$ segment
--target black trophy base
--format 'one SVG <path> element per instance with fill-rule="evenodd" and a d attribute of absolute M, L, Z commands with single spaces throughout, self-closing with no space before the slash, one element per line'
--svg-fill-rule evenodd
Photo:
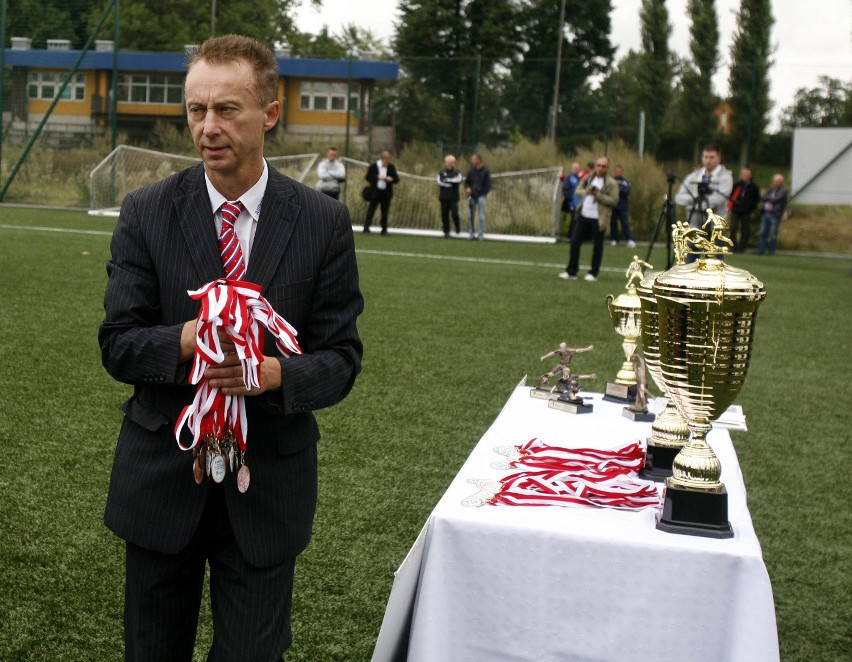
<path fill-rule="evenodd" d="M 537 399 L 550 400 L 558 396 L 554 393 L 553 393 L 551 388 L 545 387 L 535 387 L 530 389 L 530 396 Z"/>
<path fill-rule="evenodd" d="M 641 412 L 635 411 L 626 406 L 623 410 L 623 416 L 634 422 L 653 422 L 655 419 L 655 415 L 650 412 Z"/>
<path fill-rule="evenodd" d="M 658 515 L 656 528 L 665 532 L 723 539 L 733 537 L 733 530 L 728 518 L 728 494 L 724 486 L 720 492 L 711 492 L 667 485 L 662 513 Z"/>
<path fill-rule="evenodd" d="M 602 400 L 625 404 L 632 404 L 635 400 L 637 389 L 636 385 L 629 386 L 612 382 L 607 382 L 606 389 Z"/>
<path fill-rule="evenodd" d="M 662 482 L 668 477 L 673 475 L 672 467 L 674 459 L 680 451 L 682 447 L 678 447 L 658 446 L 648 443 L 646 453 L 646 457 L 644 467 L 639 473 L 640 477 L 658 482 Z"/>
<path fill-rule="evenodd" d="M 548 403 L 548 407 L 573 414 L 585 414 L 593 412 L 593 405 L 585 403 L 581 401 L 574 401 L 560 398 L 556 398 Z"/>

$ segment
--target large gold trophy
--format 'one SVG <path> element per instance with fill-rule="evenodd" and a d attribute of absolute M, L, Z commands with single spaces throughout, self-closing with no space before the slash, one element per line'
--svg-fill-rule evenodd
<path fill-rule="evenodd" d="M 664 506 L 656 527 L 666 531 L 724 538 L 734 536 L 727 514 L 727 491 L 720 480 L 721 464 L 705 438 L 712 428 L 711 422 L 727 409 L 741 389 L 750 360 L 757 309 L 766 296 L 764 285 L 747 271 L 727 265 L 716 255 L 728 252 L 729 239 L 723 235 L 726 221 L 709 210 L 705 226 L 712 225 L 710 236 L 696 228 L 686 230 L 678 237 L 698 258 L 695 263 L 678 265 L 654 279 L 652 290 L 657 303 L 659 330 L 659 361 L 664 383 L 678 410 L 687 421 L 691 435 L 690 440 L 674 459 L 671 477 L 667 478 Z M 676 248 L 685 251 L 684 244 Z"/>
<path fill-rule="evenodd" d="M 654 383 L 665 398 L 665 406 L 653 421 L 651 437 L 647 439 L 646 458 L 644 467 L 640 473 L 643 477 L 658 481 L 672 475 L 672 464 L 675 457 L 686 444 L 689 437 L 689 431 L 686 420 L 681 415 L 670 397 L 662 375 L 659 358 L 659 330 L 657 302 L 652 289 L 659 272 L 653 272 L 645 277 L 636 288 L 641 300 L 641 333 L 643 352 L 645 363 Z"/>
<path fill-rule="evenodd" d="M 642 280 L 644 268 L 653 266 L 635 256 L 626 273 L 627 281 L 624 292 L 615 297 L 611 294 L 607 296 L 606 303 L 614 329 L 623 338 L 622 347 L 625 358 L 614 382 L 607 382 L 604 399 L 617 402 L 632 403 L 636 397 L 637 387 L 637 377 L 632 359 L 637 347 L 637 341 L 641 333 L 641 302 L 636 290 L 636 282 Z"/>

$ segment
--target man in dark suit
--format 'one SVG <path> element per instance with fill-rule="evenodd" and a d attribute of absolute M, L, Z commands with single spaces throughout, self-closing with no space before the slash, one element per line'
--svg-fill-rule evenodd
<path fill-rule="evenodd" d="M 741 172 L 741 178 L 734 185 L 731 197 L 728 203 L 730 231 L 730 237 L 734 243 L 733 252 L 744 252 L 748 245 L 751 234 L 750 228 L 752 214 L 760 200 L 760 190 L 758 185 L 753 181 L 751 169 L 745 168 Z"/>
<path fill-rule="evenodd" d="M 381 209 L 381 234 L 385 236 L 388 232 L 388 214 L 394 186 L 399 180 L 395 167 L 390 161 L 390 155 L 389 151 L 383 151 L 378 160 L 370 165 L 365 176 L 371 188 L 371 196 L 367 211 L 363 232 L 369 233 L 373 217 L 377 206 Z"/>
<path fill-rule="evenodd" d="M 191 660 L 206 567 L 209 563 L 214 639 L 207 660 L 279 660 L 291 643 L 290 610 L 295 558 L 309 543 L 316 504 L 318 428 L 312 410 L 336 404 L 348 394 L 360 369 L 362 350 L 355 319 L 363 311 L 350 220 L 345 206 L 270 169 L 263 158 L 264 136 L 279 120 L 277 63 L 269 50 L 252 39 L 231 35 L 208 40 L 191 57 L 185 85 L 188 124 L 203 163 L 126 196 L 112 242 L 103 322 L 99 334 L 104 366 L 115 379 L 133 385 L 133 396 L 125 403 L 106 507 L 105 524 L 126 541 L 125 638 L 126 660 Z M 245 395 L 248 426 L 246 459 L 251 468 L 251 488 L 241 494 L 231 473 L 222 483 L 193 481 L 193 456 L 179 449 L 174 436 L 174 423 L 195 392 L 187 377 L 195 349 L 195 328 L 199 305 L 186 293 L 225 275 L 216 238 L 223 222 L 220 207 L 225 200 L 244 204 L 234 225 L 246 264 L 245 280 L 259 285 L 271 306 L 296 328 L 303 354 L 282 358 L 268 334 L 259 387 L 245 390 L 240 363 L 232 352 L 205 374 L 224 395 Z"/>

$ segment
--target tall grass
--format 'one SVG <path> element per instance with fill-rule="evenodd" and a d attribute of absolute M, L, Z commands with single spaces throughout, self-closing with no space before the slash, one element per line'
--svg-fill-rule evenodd
<path fill-rule="evenodd" d="M 605 294 L 619 292 L 632 251 L 607 247 L 599 283 L 557 281 L 566 256 L 566 247 L 357 235 L 356 240 L 366 311 L 358 323 L 365 343 L 364 369 L 351 395 L 337 407 L 320 411 L 320 496 L 314 540 L 297 565 L 293 620 L 295 641 L 287 659 L 296 662 L 369 660 L 392 582 L 392 576 L 434 506 L 521 376 L 541 374 L 540 356 L 562 342 L 596 345 L 581 363 L 600 375 L 587 388 L 601 391 L 621 364 L 620 338 L 613 332 L 604 304 Z M 101 521 L 122 402 L 130 389 L 111 380 L 101 368 L 96 340 L 112 222 L 81 213 L 0 208 L 0 259 L 6 278 L 0 306 L 0 440 L 5 455 L 0 467 L 0 556 L 0 659 L 20 662 L 59 658 L 70 662 L 121 659 L 123 548 Z M 764 281 L 769 292 L 758 317 L 753 363 L 739 399 L 748 417 L 749 432 L 733 434 L 749 495 L 749 506 L 773 586 L 783 661 L 822 662 L 848 659 L 852 605 L 849 554 L 852 543 L 852 487 L 848 478 L 849 333 L 850 261 L 819 258 L 743 256 L 735 260 Z M 205 606 L 195 659 L 203 660 L 212 637 Z M 67 232 L 23 229 L 56 227 Z M 662 263 L 658 250 L 649 261 Z"/>

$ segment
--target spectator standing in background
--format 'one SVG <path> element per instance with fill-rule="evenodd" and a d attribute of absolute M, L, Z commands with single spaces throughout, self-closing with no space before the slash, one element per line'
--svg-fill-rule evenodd
<path fill-rule="evenodd" d="M 590 271 L 583 279 L 592 283 L 597 280 L 602 260 L 604 244 L 604 235 L 609 225 L 613 207 L 618 203 L 618 185 L 614 178 L 608 175 L 609 160 L 605 155 L 597 159 L 594 173 L 587 175 L 577 187 L 577 194 L 582 199 L 578 221 L 571 239 L 569 262 L 565 271 L 558 274 L 562 280 L 576 280 L 579 267 L 579 254 L 582 243 L 588 240 L 593 240 L 593 252 Z"/>
<path fill-rule="evenodd" d="M 628 198 L 631 192 L 631 185 L 629 181 L 624 178 L 623 166 L 617 164 L 614 169 L 614 176 L 619 188 L 619 197 L 617 205 L 613 209 L 610 225 L 611 239 L 611 245 L 617 245 L 619 236 L 618 229 L 619 223 L 626 241 L 627 247 L 633 249 L 636 245 L 629 224 L 629 207 Z"/>
<path fill-rule="evenodd" d="M 741 172 L 739 181 L 735 183 L 728 206 L 729 212 L 730 238 L 734 243 L 733 252 L 742 252 L 746 250 L 750 237 L 750 226 L 752 213 L 760 201 L 760 190 L 758 186 L 752 179 L 752 171 L 745 167 Z"/>
<path fill-rule="evenodd" d="M 390 155 L 389 151 L 383 151 L 379 159 L 370 165 L 365 177 L 372 189 L 371 196 L 367 211 L 363 232 L 370 233 L 370 228 L 376 207 L 379 206 L 381 211 L 381 234 L 386 235 L 388 231 L 388 214 L 390 202 L 392 198 L 394 185 L 399 181 L 397 172 L 394 165 L 390 161 Z"/>
<path fill-rule="evenodd" d="M 686 208 L 688 216 L 688 221 L 691 227 L 700 228 L 707 219 L 706 209 L 711 208 L 715 214 L 725 217 L 727 209 L 727 203 L 733 187 L 732 173 L 721 164 L 721 149 L 717 144 L 712 143 L 705 146 L 702 153 L 702 167 L 695 170 L 685 177 L 681 186 L 675 197 L 676 204 Z"/>
<path fill-rule="evenodd" d="M 758 251 L 761 255 L 765 253 L 774 254 L 776 246 L 779 227 L 787 204 L 788 192 L 783 185 L 784 179 L 781 173 L 773 175 L 772 186 L 762 197 L 762 210 Z"/>
<path fill-rule="evenodd" d="M 317 172 L 319 179 L 318 190 L 335 199 L 339 199 L 340 189 L 340 183 L 345 181 L 346 177 L 346 172 L 343 163 L 337 160 L 338 154 L 337 148 L 332 146 L 327 150 L 327 157 L 320 162 L 317 168 Z"/>
<path fill-rule="evenodd" d="M 439 186 L 439 198 L 441 209 L 442 228 L 445 237 L 449 237 L 450 231 L 449 219 L 452 214 L 456 235 L 460 233 L 460 216 L 458 206 L 460 198 L 458 186 L 464 178 L 461 172 L 456 169 L 456 159 L 452 154 L 444 157 L 444 169 L 438 173 L 436 180 Z"/>
<path fill-rule="evenodd" d="M 480 154 L 474 153 L 470 160 L 472 167 L 465 180 L 465 189 L 468 196 L 469 216 L 468 231 L 471 239 L 483 239 L 486 226 L 486 207 L 487 197 L 491 189 L 491 175 L 489 170 L 484 164 Z M 479 216 L 479 223 L 478 234 L 474 230 L 474 218 L 477 211 Z"/>
<path fill-rule="evenodd" d="M 575 193 L 576 188 L 580 180 L 580 170 L 581 166 L 578 162 L 574 162 L 571 166 L 570 173 L 563 179 L 563 196 L 562 211 L 568 214 L 568 218 L 567 239 L 570 241 L 571 234 L 574 226 L 577 212 L 577 208 L 580 202 L 579 198 Z"/>

